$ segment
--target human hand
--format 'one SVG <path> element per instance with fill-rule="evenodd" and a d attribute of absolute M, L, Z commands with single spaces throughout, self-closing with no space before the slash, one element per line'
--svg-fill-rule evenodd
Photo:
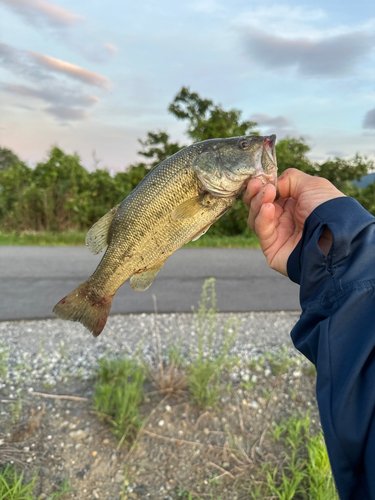
<path fill-rule="evenodd" d="M 255 231 L 259 238 L 261 248 L 266 257 L 270 267 L 287 276 L 287 260 L 301 238 L 305 220 L 317 206 L 331 199 L 346 196 L 326 179 L 308 175 L 296 169 L 287 169 L 278 179 L 278 189 L 280 198 L 275 201 L 276 191 L 275 187 L 270 184 L 264 186 L 259 179 L 252 179 L 248 184 L 243 199 L 249 210 L 248 226 Z M 319 241 L 319 246 L 326 255 L 332 245 L 332 233 L 325 228 Z"/>

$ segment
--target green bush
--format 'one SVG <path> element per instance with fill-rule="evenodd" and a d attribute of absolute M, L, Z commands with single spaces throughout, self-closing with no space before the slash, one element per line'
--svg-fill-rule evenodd
<path fill-rule="evenodd" d="M 281 500 L 292 500 L 298 498 L 302 500 L 339 500 L 334 482 L 322 431 L 316 435 L 312 435 L 310 429 L 310 419 L 309 412 L 302 418 L 294 414 L 290 419 L 282 419 L 278 425 L 274 424 L 272 434 L 273 440 L 283 445 L 285 458 L 278 464 L 267 462 L 262 466 L 262 474 L 264 479 L 251 486 L 249 492 L 253 500 L 260 500 L 266 498 L 273 498 Z"/>
<path fill-rule="evenodd" d="M 99 359 L 98 381 L 95 385 L 94 407 L 101 417 L 109 420 L 112 426 L 112 431 L 117 438 L 122 440 L 123 443 L 132 443 L 136 436 L 142 424 L 139 412 L 139 408 L 144 398 L 143 384 L 145 377 L 144 368 L 138 365 L 131 359 L 121 358 L 114 360 L 106 358 Z"/>

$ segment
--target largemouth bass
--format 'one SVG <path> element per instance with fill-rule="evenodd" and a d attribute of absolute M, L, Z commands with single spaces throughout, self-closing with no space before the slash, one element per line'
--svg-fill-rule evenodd
<path fill-rule="evenodd" d="M 271 182 L 276 185 L 277 172 L 275 146 L 276 135 L 266 137 L 249 136 L 207 140 L 187 147 L 165 160 L 147 174 L 137 187 L 118 205 L 113 208 L 88 230 L 85 245 L 96 255 L 108 247 L 101 261 L 90 278 L 55 305 L 53 312 L 60 318 L 80 322 L 96 336 L 100 334 L 106 323 L 114 295 L 120 286 L 129 278 L 133 290 L 144 291 L 149 287 L 169 256 L 186 243 L 199 237 L 232 206 L 250 178 L 259 177 L 265 183 Z"/>

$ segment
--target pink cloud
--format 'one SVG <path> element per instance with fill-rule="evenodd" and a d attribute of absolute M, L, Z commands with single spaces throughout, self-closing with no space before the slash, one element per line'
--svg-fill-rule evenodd
<path fill-rule="evenodd" d="M 0 0 L 0 3 L 4 4 L 23 17 L 26 21 L 34 23 L 40 18 L 54 25 L 64 26 L 68 26 L 84 20 L 84 17 L 75 13 L 50 2 L 43 0 Z"/>
<path fill-rule="evenodd" d="M 70 77 L 81 81 L 90 85 L 96 86 L 108 90 L 111 86 L 111 81 L 106 77 L 97 73 L 90 71 L 68 62 L 31 51 L 29 53 L 36 63 L 52 71 L 64 74 Z"/>

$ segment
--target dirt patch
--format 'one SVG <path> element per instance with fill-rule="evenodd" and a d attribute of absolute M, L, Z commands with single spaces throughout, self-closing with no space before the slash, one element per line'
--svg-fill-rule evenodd
<path fill-rule="evenodd" d="M 135 445 L 130 448 L 119 447 L 107 424 L 100 420 L 92 408 L 93 380 L 83 382 L 72 378 L 69 383 L 54 387 L 50 394 L 76 397 L 71 399 L 45 397 L 35 394 L 49 392 L 42 386 L 34 386 L 34 393 L 24 388 L 19 395 L 22 406 L 17 408 L 17 396 L 9 397 L 10 386 L 0 389 L 0 461 L 5 462 L 12 460 L 24 471 L 27 479 L 39 471 L 35 491 L 36 498 L 47 499 L 67 479 L 72 490 L 62 497 L 85 500 L 102 499 L 110 500 L 151 498 L 156 500 L 187 499 L 189 491 L 193 497 L 225 500 L 250 499 L 249 488 L 253 479 L 253 470 L 267 460 L 277 460 L 280 451 L 267 433 L 273 423 L 297 413 L 304 415 L 309 408 L 311 420 L 317 431 L 320 425 L 315 396 L 315 376 L 303 367 L 300 362 L 290 365 L 285 373 L 275 376 L 269 369 L 249 368 L 245 383 L 234 373 L 223 378 L 223 392 L 217 408 L 203 409 L 191 404 L 187 392 L 182 392 L 177 396 L 160 394 L 151 387 L 141 408 L 144 423 Z"/>

